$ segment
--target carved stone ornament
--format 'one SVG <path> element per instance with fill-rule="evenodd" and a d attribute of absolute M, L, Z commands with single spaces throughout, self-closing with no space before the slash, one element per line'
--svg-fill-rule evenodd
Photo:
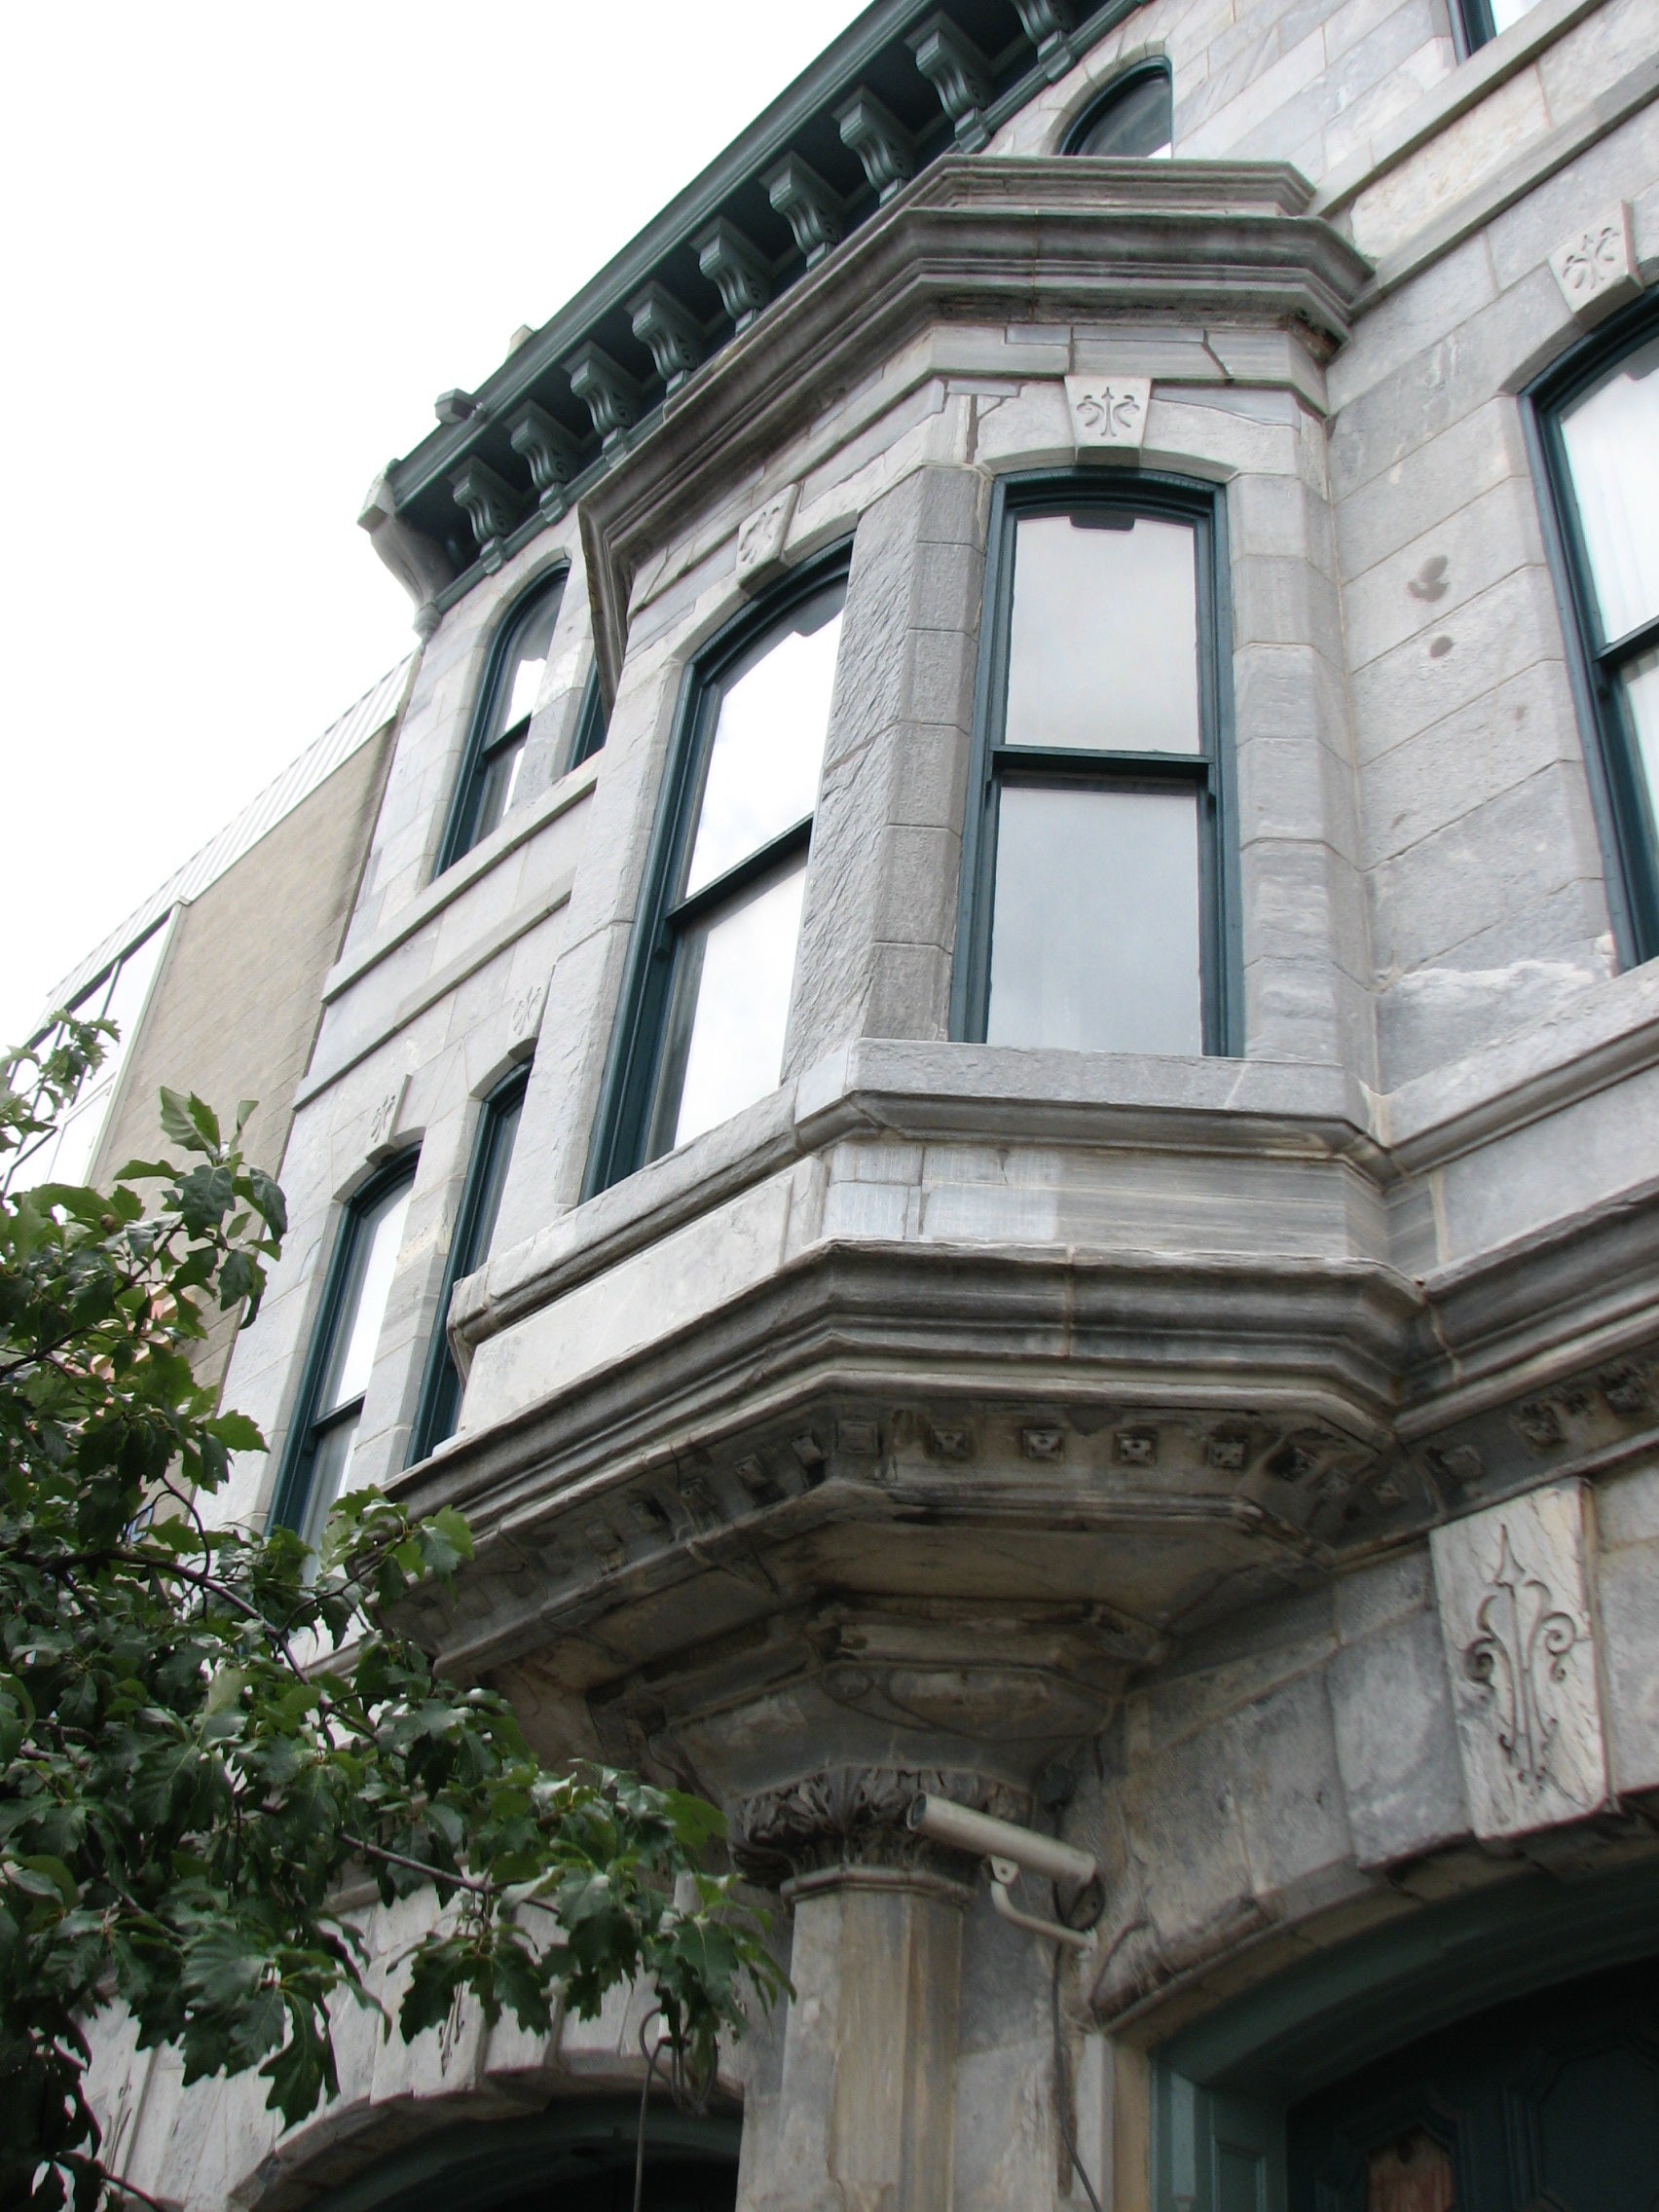
<path fill-rule="evenodd" d="M 933 86 L 952 125 L 958 146 L 967 153 L 980 150 L 989 140 L 982 111 L 990 103 L 992 68 L 986 56 L 942 11 L 906 35 L 905 44 L 910 48 L 919 71 Z"/>
<path fill-rule="evenodd" d="M 747 329 L 771 297 L 771 270 L 760 250 L 734 225 L 723 216 L 693 241 L 701 272 L 718 288 L 725 312 L 738 332 Z"/>
<path fill-rule="evenodd" d="M 377 1162 L 394 1151 L 399 1115 L 409 1087 L 409 1077 L 406 1072 L 393 1088 L 387 1090 L 375 1106 L 371 1116 L 365 1151 L 370 1161 Z"/>
<path fill-rule="evenodd" d="M 1077 447 L 1081 450 L 1108 448 L 1129 450 L 1139 449 L 1144 443 L 1152 386 L 1149 378 L 1088 375 L 1065 377 L 1066 394 Z"/>
<path fill-rule="evenodd" d="M 785 543 L 799 497 L 799 484 L 792 481 L 745 518 L 737 533 L 736 576 L 739 587 L 747 592 L 768 587 L 783 571 Z"/>
<path fill-rule="evenodd" d="M 1620 202 L 1598 212 L 1582 229 L 1569 236 L 1550 254 L 1550 266 L 1565 299 L 1577 320 L 1592 324 L 1639 294 L 1642 287 L 1634 248 L 1630 207 Z"/>
<path fill-rule="evenodd" d="M 538 982 L 526 986 L 513 1001 L 509 1015 L 509 1046 L 516 1048 L 534 1041 L 538 1030 L 545 998 L 545 986 Z"/>
<path fill-rule="evenodd" d="M 1484 1838 L 1508 1837 L 1596 1813 L 1610 1797 L 1589 1590 L 1588 1517 L 1583 1485 L 1568 1481 L 1538 1490 L 1431 1531 L 1431 1551 L 1464 1781 L 1475 1833 Z"/>
<path fill-rule="evenodd" d="M 939 1770 L 847 1765 L 821 1771 L 741 1801 L 729 1813 L 732 1859 L 751 1877 L 777 1882 L 786 1875 L 836 1864 L 915 1865 L 931 1862 L 933 1848 L 906 1827 L 906 1815 L 917 1794 L 933 1794 L 1011 1821 L 1024 1819 L 1028 1802 L 1018 1790 L 974 1774 Z"/>
<path fill-rule="evenodd" d="M 573 392 L 586 406 L 606 452 L 612 452 L 638 420 L 643 408 L 643 394 L 635 379 L 594 343 L 588 341 L 563 363 Z"/>
<path fill-rule="evenodd" d="M 915 173 L 916 152 L 913 137 L 869 90 L 862 86 L 852 99 L 834 112 L 840 137 L 859 157 L 869 184 L 883 205 Z"/>
<path fill-rule="evenodd" d="M 840 195 L 799 156 L 792 154 L 761 179 L 772 205 L 788 222 L 808 269 L 814 269 L 844 234 L 845 206 Z"/>

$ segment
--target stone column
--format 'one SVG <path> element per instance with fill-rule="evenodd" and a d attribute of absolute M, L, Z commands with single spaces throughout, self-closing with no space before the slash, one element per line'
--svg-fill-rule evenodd
<path fill-rule="evenodd" d="M 963 1909 L 972 1894 L 903 1827 L 903 1815 L 918 1788 L 940 1786 L 938 1776 L 849 1768 L 777 1791 L 741 1809 L 732 1826 L 739 1856 L 752 1865 L 788 1860 L 795 1869 L 781 1886 L 793 1914 L 790 2005 L 776 2102 L 747 2113 L 738 2212 L 950 2212 Z M 981 1802 L 1005 1792 L 972 1785 L 967 1791 Z"/>

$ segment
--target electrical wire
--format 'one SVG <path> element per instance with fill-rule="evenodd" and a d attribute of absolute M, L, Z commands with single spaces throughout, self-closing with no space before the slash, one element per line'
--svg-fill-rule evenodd
<path fill-rule="evenodd" d="M 1081 2159 L 1069 2109 L 1071 2101 L 1061 2030 L 1059 1992 L 1065 1953 L 1056 1945 L 1054 1953 L 1051 1991 L 1055 2077 L 1055 2105 L 1061 2132 L 1071 2164 L 1081 2182 L 1093 2212 L 1103 2212 L 1100 2200 Z"/>
<path fill-rule="evenodd" d="M 655 2073 L 659 2046 L 646 2046 L 645 2035 L 652 2022 L 661 2017 L 660 2008 L 653 2008 L 642 2020 L 639 2031 L 640 2046 L 645 2064 L 637 2127 L 633 2212 L 642 2212 L 645 2127 L 649 2092 Z"/>

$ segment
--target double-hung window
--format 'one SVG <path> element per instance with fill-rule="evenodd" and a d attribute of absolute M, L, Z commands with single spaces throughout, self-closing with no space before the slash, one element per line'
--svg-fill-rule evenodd
<path fill-rule="evenodd" d="M 1576 355 L 1538 394 L 1540 420 L 1566 547 L 1598 745 L 1600 779 L 1628 913 L 1628 950 L 1639 961 L 1659 956 L 1659 331 L 1649 311 L 1601 346 Z"/>
<path fill-rule="evenodd" d="M 562 571 L 519 603 L 502 622 L 488 662 L 440 850 L 438 871 L 443 872 L 493 831 L 513 805 L 533 716 L 539 693 L 566 580 Z"/>
<path fill-rule="evenodd" d="M 321 1313 L 301 1384 L 300 1399 L 272 1519 L 278 1525 L 294 1529 L 314 1548 L 335 1499 L 347 1491 L 363 1404 L 382 1330 L 408 1210 L 415 1169 L 412 1154 L 392 1164 L 353 1200 L 342 1221 L 325 1284 Z"/>
<path fill-rule="evenodd" d="M 1221 707 L 1222 638 L 1217 587 L 1215 494 L 1140 477 L 1124 487 L 1041 484 L 999 490 L 993 517 L 979 690 L 977 787 L 969 823 L 957 978 L 956 1034 L 996 1044 L 1148 1054 L 1193 1054 L 1230 1051 L 1235 992 L 1229 987 L 1226 916 L 1232 903 Z"/>
<path fill-rule="evenodd" d="M 410 1452 L 410 1463 L 428 1456 L 458 1425 L 463 1388 L 447 1335 L 448 1312 L 456 1283 L 484 1265 L 489 1258 L 528 1083 L 528 1069 L 520 1068 L 485 1099 L 440 1294 Z"/>
<path fill-rule="evenodd" d="M 682 698 L 676 749 L 659 815 L 647 892 L 588 1180 L 598 1189 L 707 1130 L 776 1088 L 781 1080 L 810 839 L 828 726 L 845 585 L 844 569 L 815 571 L 784 603 L 775 602 L 693 668 Z"/>

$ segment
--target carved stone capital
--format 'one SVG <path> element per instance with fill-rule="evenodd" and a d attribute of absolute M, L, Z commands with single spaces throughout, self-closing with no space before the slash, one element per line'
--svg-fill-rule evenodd
<path fill-rule="evenodd" d="M 752 1878 L 771 1885 L 835 1866 L 917 1868 L 961 1872 L 961 1861 L 915 1834 L 905 1825 L 909 1807 L 918 1794 L 936 1795 L 1011 1821 L 1024 1818 L 1029 1805 L 1022 1791 L 974 1773 L 935 1769 L 847 1765 L 822 1770 L 742 1800 L 730 1810 L 729 1828 L 733 1861 Z"/>

